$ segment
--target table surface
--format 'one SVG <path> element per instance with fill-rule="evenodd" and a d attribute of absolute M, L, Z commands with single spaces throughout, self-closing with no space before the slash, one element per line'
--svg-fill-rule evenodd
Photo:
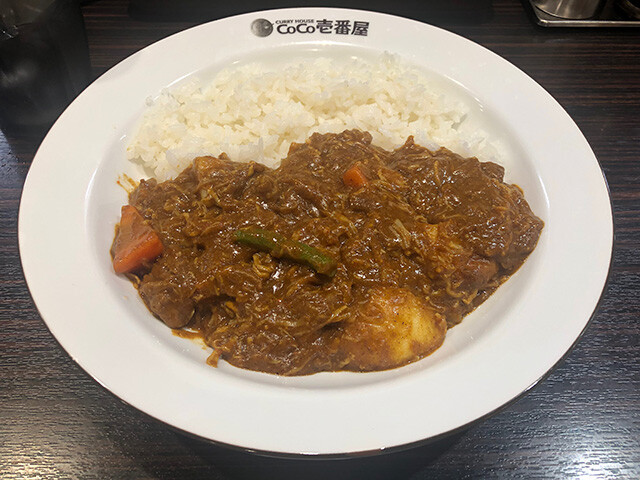
<path fill-rule="evenodd" d="M 371 458 L 324 461 L 270 459 L 205 443 L 182 435 L 122 403 L 85 374 L 56 343 L 37 312 L 24 281 L 18 255 L 17 216 L 22 184 L 44 132 L 14 129 L 0 134 L 0 477 L 5 479 L 50 478 L 412 478 L 640 478 L 640 259 L 637 254 L 640 235 L 640 29 L 554 29 L 535 26 L 523 3 L 516 0 L 494 0 L 480 16 L 431 15 L 405 3 L 405 14 L 446 28 L 486 47 L 512 62 L 548 90 L 571 115 L 590 143 L 606 174 L 612 197 L 616 237 L 611 277 L 599 309 L 577 346 L 547 378 L 526 395 L 488 419 L 440 442 Z M 155 41 L 199 22 L 188 16 L 179 21 L 131 18 L 126 0 L 101 0 L 84 3 L 83 8 L 94 76 L 98 76 L 124 58 Z"/>

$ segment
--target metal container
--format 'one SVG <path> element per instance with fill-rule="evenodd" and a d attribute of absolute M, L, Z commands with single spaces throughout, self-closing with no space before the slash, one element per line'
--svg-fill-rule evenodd
<path fill-rule="evenodd" d="M 632 19 L 640 19 L 640 0 L 619 0 L 618 3 L 619 7 Z"/>
<path fill-rule="evenodd" d="M 562 18 L 571 19 L 587 19 L 595 16 L 604 0 L 532 0 L 532 4 L 537 8 L 551 15 Z"/>

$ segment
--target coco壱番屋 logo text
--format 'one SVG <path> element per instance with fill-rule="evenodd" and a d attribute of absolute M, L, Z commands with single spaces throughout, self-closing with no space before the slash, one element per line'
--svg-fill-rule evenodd
<path fill-rule="evenodd" d="M 282 35 L 307 34 L 328 35 L 344 35 L 367 36 L 369 35 L 370 22 L 347 19 L 341 19 L 335 20 L 331 19 L 281 19 L 274 22 L 264 19 L 256 19 L 251 24 L 251 30 L 253 34 L 259 37 L 266 37 L 274 33 Z"/>

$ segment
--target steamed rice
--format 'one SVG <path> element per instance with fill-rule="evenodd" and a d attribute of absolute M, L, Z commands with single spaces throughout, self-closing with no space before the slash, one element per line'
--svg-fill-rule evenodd
<path fill-rule="evenodd" d="M 495 159 L 496 153 L 483 132 L 466 127 L 469 108 L 460 98 L 446 93 L 427 79 L 423 73 L 390 55 L 385 55 L 375 61 L 353 59 L 341 61 L 325 58 L 298 61 L 277 65 L 253 63 L 220 71 L 209 83 L 191 78 L 149 100 L 147 108 L 127 150 L 128 159 L 140 163 L 154 176 L 161 180 L 174 177 L 197 156 L 226 154 L 235 161 L 258 161 L 275 167 L 286 156 L 291 142 L 304 142 L 313 132 L 326 133 L 355 128 L 371 132 L 374 144 L 390 150 L 403 143 L 412 134 L 417 143 L 432 148 L 443 146 L 463 155 L 474 155 L 485 160 Z"/>

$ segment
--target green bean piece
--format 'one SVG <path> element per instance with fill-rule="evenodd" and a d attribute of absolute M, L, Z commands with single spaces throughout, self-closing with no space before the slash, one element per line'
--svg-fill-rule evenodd
<path fill-rule="evenodd" d="M 337 268 L 337 262 L 330 256 L 318 249 L 304 243 L 288 239 L 278 233 L 268 230 L 256 228 L 251 228 L 247 229 L 239 230 L 234 233 L 234 241 L 266 252 L 276 258 L 284 257 L 299 263 L 305 264 L 313 269 L 318 273 L 329 276 L 335 275 Z"/>

